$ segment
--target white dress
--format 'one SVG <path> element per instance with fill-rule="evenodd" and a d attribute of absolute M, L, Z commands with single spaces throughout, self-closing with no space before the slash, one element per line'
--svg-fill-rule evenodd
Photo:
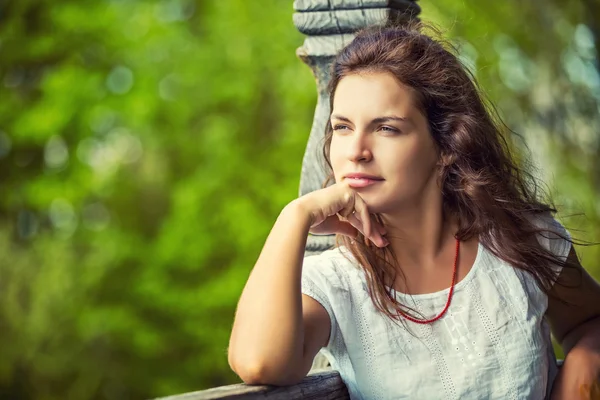
<path fill-rule="evenodd" d="M 343 247 L 305 258 L 302 273 L 302 292 L 322 304 L 330 316 L 331 330 L 329 341 L 321 351 L 340 374 L 348 389 L 352 400 L 366 399 L 544 399 L 550 392 L 557 370 L 548 324 L 544 316 L 548 305 L 547 297 L 538 287 L 530 274 L 512 267 L 489 252 L 480 244 L 472 270 L 456 286 L 450 307 L 444 316 L 433 324 L 423 325 L 406 321 L 413 334 L 376 310 L 368 294 L 364 273 L 355 263 L 344 257 L 344 252 L 354 261 L 348 250 Z M 449 289 L 429 294 L 411 295 L 394 292 L 400 302 L 420 311 L 427 319 L 436 315 L 444 308 Z M 566 260 L 571 243 L 555 236 L 551 239 L 539 237 L 541 244 Z M 567 230 L 549 216 L 538 221 L 554 230 L 568 235 Z"/>

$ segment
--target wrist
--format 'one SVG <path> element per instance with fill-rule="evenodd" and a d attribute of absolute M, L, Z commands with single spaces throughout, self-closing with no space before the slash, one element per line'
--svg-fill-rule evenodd
<path fill-rule="evenodd" d="M 291 218 L 298 219 L 305 223 L 308 229 L 313 224 L 314 218 L 304 198 L 300 196 L 300 198 L 295 199 L 286 205 L 281 212 L 280 216 L 287 216 Z"/>

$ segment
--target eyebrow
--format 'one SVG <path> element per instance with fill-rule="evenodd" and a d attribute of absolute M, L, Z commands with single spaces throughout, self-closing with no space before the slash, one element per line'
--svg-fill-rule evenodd
<path fill-rule="evenodd" d="M 389 116 L 385 116 L 376 118 L 371 121 L 370 124 L 375 124 L 388 122 L 393 121 L 400 122 L 404 122 L 408 120 L 406 119 L 408 118 L 391 115 Z M 331 114 L 331 119 L 337 119 L 346 122 L 351 122 L 349 118 L 339 115 L 335 114 Z"/>

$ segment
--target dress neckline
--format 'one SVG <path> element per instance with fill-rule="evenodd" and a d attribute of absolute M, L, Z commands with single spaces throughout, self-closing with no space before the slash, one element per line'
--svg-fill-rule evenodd
<path fill-rule="evenodd" d="M 475 274 L 478 267 L 481 262 L 482 257 L 485 250 L 483 245 L 478 241 L 477 251 L 475 259 L 471 268 L 469 272 L 458 282 L 454 286 L 454 290 L 455 294 L 458 291 L 470 281 Z M 386 286 L 386 289 L 390 290 L 391 293 L 398 298 L 423 299 L 421 300 L 434 298 L 442 296 L 447 296 L 450 289 L 450 287 L 434 292 L 429 293 L 415 294 L 409 294 L 401 292 L 390 287 Z"/>

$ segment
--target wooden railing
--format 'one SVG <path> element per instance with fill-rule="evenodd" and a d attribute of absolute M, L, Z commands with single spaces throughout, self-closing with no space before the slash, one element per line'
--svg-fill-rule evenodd
<path fill-rule="evenodd" d="M 295 385 L 282 387 L 270 386 L 251 386 L 243 384 L 237 384 L 162 398 L 160 400 L 249 400 L 267 399 L 274 400 L 297 400 L 304 399 L 349 400 L 349 395 L 347 389 L 338 372 L 330 369 L 312 372 L 299 383 Z"/>
<path fill-rule="evenodd" d="M 299 383 L 295 385 L 282 387 L 270 386 L 253 386 L 242 384 L 237 384 L 162 398 L 157 400 L 258 400 L 268 399 L 273 400 L 298 400 L 303 399 L 326 400 L 350 400 L 348 390 L 337 371 L 329 369 L 323 369 L 312 371 Z M 562 366 L 564 360 L 557 360 L 558 368 Z"/>

